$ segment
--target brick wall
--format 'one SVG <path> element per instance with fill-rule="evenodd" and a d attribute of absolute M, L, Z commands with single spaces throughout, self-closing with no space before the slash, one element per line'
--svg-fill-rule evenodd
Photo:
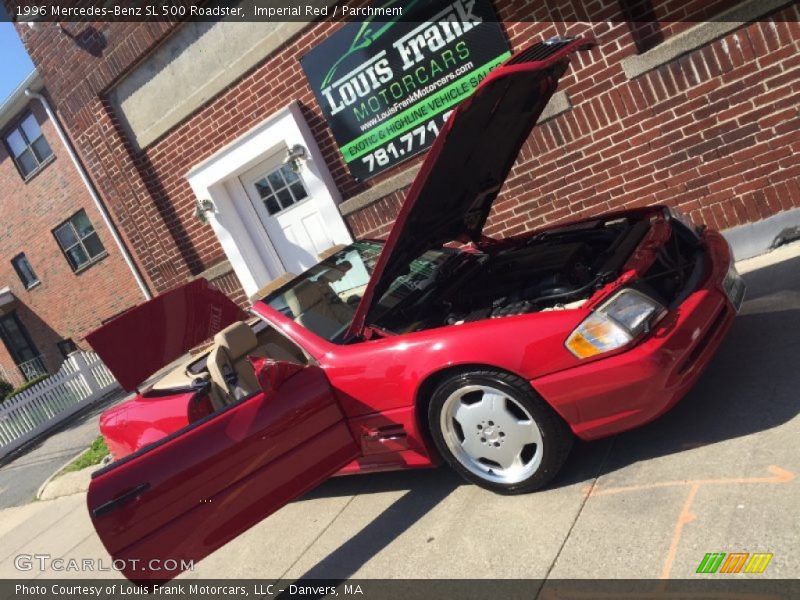
<path fill-rule="evenodd" d="M 667 203 L 718 230 L 758 220 L 800 204 L 800 168 L 795 157 L 800 148 L 797 96 L 800 92 L 800 29 L 796 7 L 779 16 L 786 20 L 755 22 L 692 53 L 633 80 L 627 80 L 619 61 L 635 51 L 628 24 L 568 25 L 567 34 L 593 33 L 600 47 L 576 58 L 559 88 L 568 93 L 574 108 L 536 127 L 521 152 L 500 198 L 496 202 L 486 230 L 489 235 L 517 233 L 576 215 L 654 203 Z M 347 219 L 356 235 L 368 237 L 384 235 L 384 225 L 398 213 L 400 193 L 395 193 Z M 512 42 L 548 37 L 562 31 L 551 25 L 516 23 L 507 28 Z"/>
<path fill-rule="evenodd" d="M 526 144 L 490 220 L 488 233 L 513 233 L 578 214 L 658 202 L 680 207 L 694 218 L 719 229 L 757 220 L 800 203 L 797 165 L 792 156 L 798 149 L 796 97 L 798 93 L 798 9 L 790 6 L 778 20 L 754 23 L 632 81 L 626 78 L 619 61 L 638 51 L 630 27 L 625 22 L 580 23 L 518 22 L 512 9 L 500 11 L 513 49 L 554 34 L 594 34 L 600 46 L 577 59 L 560 87 L 569 94 L 573 108 L 538 127 Z M 189 169 L 293 99 L 298 100 L 345 200 L 420 162 L 420 157 L 368 182 L 356 183 L 349 175 L 297 60 L 339 25 L 324 23 L 312 25 L 142 152 L 131 151 L 103 94 L 171 31 L 171 24 L 122 24 L 65 24 L 69 37 L 52 27 L 37 31 L 19 29 L 82 153 L 150 282 L 158 290 L 168 289 L 225 258 L 212 230 L 193 217 L 195 199 L 184 176 Z M 384 235 L 399 207 L 402 189 L 346 218 L 355 236 Z M 90 53 L 71 40 L 90 27 L 103 51 Z M 667 39 L 683 27 L 664 28 Z"/>
<path fill-rule="evenodd" d="M 601 45 L 588 60 L 581 56 L 563 84 L 575 107 L 535 130 L 522 152 L 503 200 L 497 203 L 490 232 L 516 232 L 525 229 L 518 217 L 528 217 L 533 224 L 557 220 L 573 213 L 583 214 L 609 209 L 663 202 L 676 206 L 694 218 L 718 229 L 755 221 L 800 204 L 797 181 L 800 170 L 792 155 L 800 146 L 796 97 L 800 91 L 797 22 L 755 22 L 705 47 L 629 82 L 622 71 L 618 60 L 632 51 L 627 24 L 599 25 L 592 28 Z M 534 34 L 537 28 L 529 25 L 518 28 L 529 33 Z M 547 176 L 529 180 L 531 173 L 541 173 Z"/>
<path fill-rule="evenodd" d="M 4 145 L 0 143 L 0 212 L 2 219 L 0 230 L 0 287 L 8 285 L 16 298 L 15 303 L 0 309 L 6 313 L 15 310 L 50 369 L 56 369 L 63 359 L 55 344 L 66 337 L 80 345 L 85 334 L 106 319 L 129 308 L 142 299 L 133 279 L 71 161 L 39 102 L 34 100 L 30 105 L 54 154 L 54 160 L 26 182 L 22 179 Z M 73 272 L 51 231 L 83 207 L 107 251 L 107 257 L 78 273 Z M 10 260 L 20 253 L 25 253 L 41 283 L 28 291 L 14 270 Z M 0 343 L 0 364 L 7 370 L 15 371 L 14 363 L 4 345 Z"/>
<path fill-rule="evenodd" d="M 232 270 L 216 278 L 209 279 L 209 282 L 229 297 L 235 302 L 242 306 L 247 306 L 248 300 L 234 272 Z"/>

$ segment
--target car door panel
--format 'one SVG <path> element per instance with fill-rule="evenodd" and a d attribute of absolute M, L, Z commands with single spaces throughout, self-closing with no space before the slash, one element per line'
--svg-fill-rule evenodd
<path fill-rule="evenodd" d="M 180 573 L 180 561 L 199 560 L 319 483 L 361 454 L 322 370 L 310 365 L 294 374 L 273 395 L 259 393 L 137 452 L 94 475 L 86 500 L 98 534 L 114 560 L 127 561 L 123 573 L 133 580 L 168 579 Z M 179 562 L 175 569 L 162 570 L 165 558 Z M 155 559 L 163 562 L 156 567 L 147 563 Z"/>

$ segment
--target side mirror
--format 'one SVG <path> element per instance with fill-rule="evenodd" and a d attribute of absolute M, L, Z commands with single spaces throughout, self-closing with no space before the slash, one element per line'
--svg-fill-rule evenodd
<path fill-rule="evenodd" d="M 273 395 L 279 390 L 283 383 L 299 371 L 303 369 L 305 365 L 261 357 L 248 356 L 248 360 L 253 368 L 260 387 L 267 396 Z"/>

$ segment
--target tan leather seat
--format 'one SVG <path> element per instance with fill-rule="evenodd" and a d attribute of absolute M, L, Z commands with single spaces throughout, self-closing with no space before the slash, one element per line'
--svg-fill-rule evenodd
<path fill-rule="evenodd" d="M 248 396 L 259 390 L 260 386 L 248 356 L 255 356 L 299 364 L 307 364 L 307 358 L 300 349 L 272 328 L 267 326 L 256 336 L 250 323 L 238 322 L 218 332 L 213 340 L 213 350 L 208 354 L 207 367 L 212 383 L 211 395 L 214 406 L 218 409 L 237 400 Z"/>
<path fill-rule="evenodd" d="M 207 367 L 217 393 L 212 393 L 212 403 L 221 405 L 214 408 L 218 408 L 255 393 L 259 388 L 258 382 L 251 364 L 247 359 L 248 355 L 253 354 L 258 346 L 258 339 L 250 326 L 243 322 L 237 322 L 216 334 L 214 338 L 214 346 L 207 359 Z"/>
<path fill-rule="evenodd" d="M 349 268 L 349 262 L 346 266 L 341 272 L 333 269 L 323 275 L 316 281 L 306 280 L 286 292 L 285 296 L 287 304 L 298 322 L 312 331 L 324 337 L 331 337 L 352 321 L 355 309 L 341 300 L 331 286 L 343 276 Z"/>

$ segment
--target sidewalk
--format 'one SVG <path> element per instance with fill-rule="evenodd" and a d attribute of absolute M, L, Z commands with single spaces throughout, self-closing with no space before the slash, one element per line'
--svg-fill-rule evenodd
<path fill-rule="evenodd" d="M 461 482 L 448 468 L 410 473 L 398 473 L 333 479 L 308 496 L 282 509 L 203 561 L 183 578 L 232 578 L 439 577 L 467 578 L 478 574 L 541 579 L 560 548 L 563 532 L 575 517 L 582 501 L 581 484 L 533 495 L 503 498 Z M 14 557 L 22 553 L 81 560 L 85 558 L 102 559 L 107 566 L 112 563 L 91 526 L 83 493 L 6 510 L 0 513 L 0 535 L 4 541 L 0 556 L 0 578 L 82 578 L 88 574 L 67 572 L 20 572 L 14 566 Z M 537 538 L 537 544 L 527 544 L 512 564 L 506 560 L 509 547 L 519 548 L 519 540 Z M 549 520 L 550 532 L 543 532 L 533 514 L 563 515 Z M 455 560 L 448 559 L 457 548 L 470 548 L 470 553 Z M 116 572 L 104 572 L 99 577 L 120 577 Z M 491 515 L 492 519 L 475 519 L 481 515 Z M 569 511 L 563 500 L 569 496 Z M 485 541 L 475 545 L 475 537 Z"/>
<path fill-rule="evenodd" d="M 39 488 L 45 480 L 68 461 L 87 448 L 99 433 L 97 422 L 101 413 L 110 406 L 125 399 L 129 393 L 121 391 L 93 405 L 67 423 L 60 425 L 55 432 L 50 432 L 33 441 L 5 459 L 0 469 L 0 509 L 26 504 L 32 501 Z"/>

